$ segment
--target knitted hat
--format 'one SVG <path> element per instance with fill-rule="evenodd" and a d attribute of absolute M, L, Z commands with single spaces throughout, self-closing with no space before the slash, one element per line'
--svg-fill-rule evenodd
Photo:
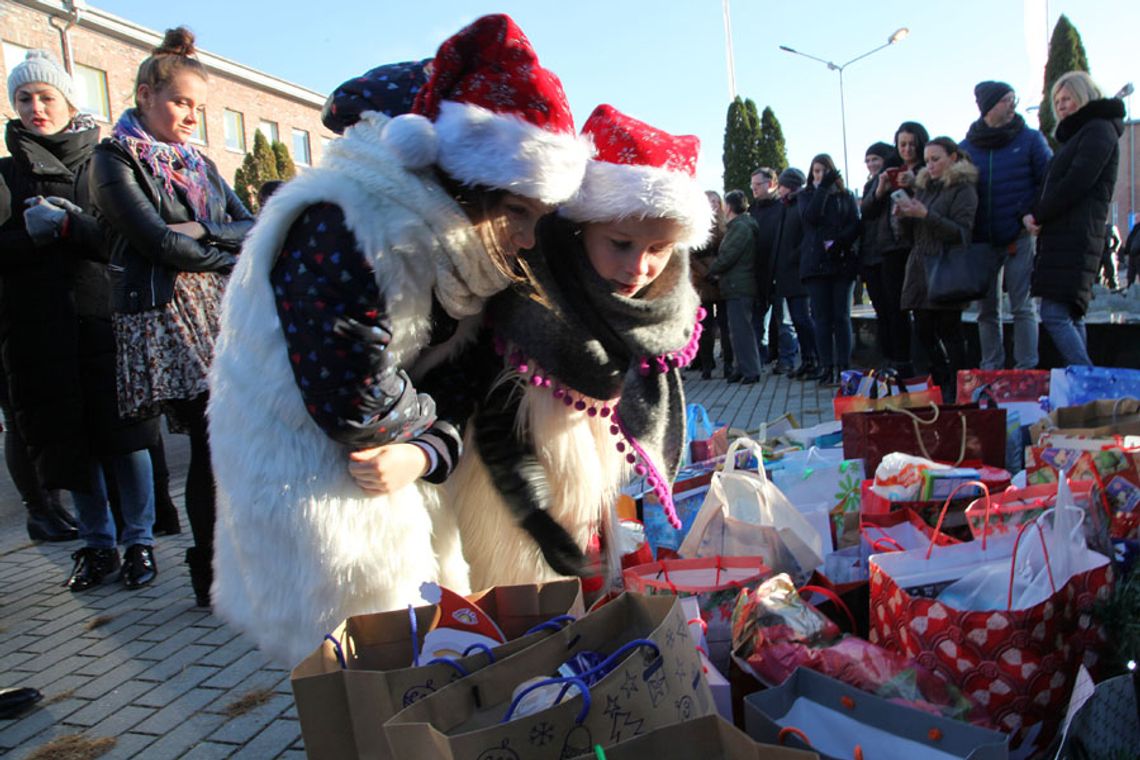
<path fill-rule="evenodd" d="M 975 85 L 974 91 L 976 102 L 982 116 L 986 115 L 1006 94 L 1013 91 L 1012 87 L 1004 82 L 986 80 Z"/>
<path fill-rule="evenodd" d="M 807 180 L 803 172 L 793 167 L 789 167 L 780 174 L 779 181 L 779 185 L 795 190 L 801 189 Z"/>
<path fill-rule="evenodd" d="M 686 228 L 678 244 L 691 248 L 698 247 L 708 240 L 711 226 L 711 210 L 707 197 L 695 178 L 700 141 L 693 135 L 674 136 L 622 113 L 610 105 L 599 105 L 583 126 L 583 135 L 593 140 L 597 155 L 589 163 L 580 191 L 559 210 L 562 215 L 577 222 L 605 222 L 628 218 L 670 218 L 678 221 Z"/>
<path fill-rule="evenodd" d="M 430 78 L 417 94 L 411 113 L 397 116 L 384 127 L 383 140 L 407 167 L 416 169 L 435 164 L 452 177 L 467 185 L 475 184 L 506 190 L 547 203 L 560 203 L 574 194 L 582 180 L 590 147 L 576 136 L 571 111 L 558 76 L 541 66 L 529 41 L 510 17 L 498 13 L 478 19 L 442 44 L 433 62 Z"/>
<path fill-rule="evenodd" d="M 376 111 L 392 117 L 411 112 L 416 95 L 427 80 L 431 58 L 418 61 L 400 62 L 380 66 L 343 83 L 328 96 L 321 113 L 322 124 L 339 135 L 359 120 L 362 113 L 369 111 Z"/>
<path fill-rule="evenodd" d="M 884 142 L 879 141 L 874 143 L 867 148 L 865 155 L 874 155 L 884 159 L 884 160 L 890 157 L 894 150 L 893 146 Z"/>
<path fill-rule="evenodd" d="M 25 60 L 12 68 L 8 78 L 8 94 L 10 103 L 15 107 L 16 99 L 16 90 L 21 86 L 33 83 L 43 83 L 55 87 L 63 96 L 69 105 L 75 108 L 75 96 L 72 78 L 45 50 L 30 50 L 26 55 Z"/>

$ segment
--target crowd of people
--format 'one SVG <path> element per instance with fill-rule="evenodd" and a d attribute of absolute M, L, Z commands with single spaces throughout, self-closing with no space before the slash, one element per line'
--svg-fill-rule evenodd
<path fill-rule="evenodd" d="M 138 69 L 134 101 L 103 142 L 93 121 L 75 108 L 74 85 L 65 69 L 37 50 L 9 73 L 9 97 L 19 115 L 6 128 L 10 157 L 1 161 L 0 341 L 7 461 L 28 510 L 28 533 L 35 539 L 82 541 L 66 585 L 78 593 L 116 576 L 127 589 L 155 580 L 154 536 L 181 530 L 170 497 L 158 420 L 191 439 L 185 506 L 195 541 L 185 556 L 198 605 L 212 607 L 283 663 L 294 664 L 345 616 L 414 603 L 426 579 L 458 590 L 586 573 L 616 493 L 633 474 L 645 477 L 675 522 L 670 489 L 685 441 L 682 369 L 691 363 L 708 379 L 715 368 L 714 339 L 721 334 L 723 370 L 729 382 L 756 383 L 767 364 L 795 378 L 832 385 L 851 364 L 853 282 L 861 277 L 876 311 L 880 354 L 903 375 L 914 375 L 913 330 L 940 385 L 967 363 L 959 304 L 929 297 L 926 261 L 970 239 L 988 244 L 1002 264 L 981 309 L 982 367 L 1005 366 L 998 298 L 1008 289 L 1015 316 L 1015 366 L 1037 365 L 1037 309 L 1067 363 L 1089 363 L 1082 320 L 1100 264 L 1123 110 L 1077 71 L 1055 85 L 1058 153 L 1016 114 L 1016 97 L 1007 84 L 983 81 L 975 91 L 981 115 L 960 144 L 909 121 L 865 154 L 869 178 L 857 197 L 828 154 L 817 154 L 806 168 L 759 167 L 746 192 L 704 193 L 695 179 L 699 140 L 668 133 L 603 103 L 577 131 L 563 87 L 509 16 L 481 17 L 444 42 L 433 59 L 381 67 L 337 89 L 323 117 L 339 133 L 321 164 L 268 193 L 256 223 L 207 157 L 190 144 L 211 86 L 188 29 L 173 29 Z M 59 491 L 70 491 L 76 515 L 61 506 Z"/>
<path fill-rule="evenodd" d="M 876 350 L 883 363 L 904 378 L 913 377 L 923 358 L 934 382 L 951 394 L 957 371 L 973 366 L 997 370 L 1007 367 L 1001 303 L 1006 292 L 1013 321 L 1013 368 L 1038 367 L 1039 318 L 1065 364 L 1091 364 L 1083 318 L 1102 269 L 1106 286 L 1116 287 L 1110 255 L 1122 245 L 1107 215 L 1117 173 L 1124 109 L 1120 99 L 1105 98 L 1087 73 L 1076 71 L 1061 76 L 1052 88 L 1058 152 L 1016 112 L 1018 98 L 1008 83 L 981 81 L 973 90 L 980 114 L 960 142 L 943 135 L 932 139 L 923 124 L 909 120 L 897 127 L 892 144 L 877 141 L 866 150 L 867 179 L 859 196 L 848 189 L 828 154 L 814 156 L 807 169 L 757 167 L 751 177 L 753 225 L 738 221 L 745 196 L 741 190 L 709 195 L 717 218 L 711 245 L 690 251 L 694 282 L 707 313 L 696 370 L 707 380 L 716 368 L 715 341 L 720 332 L 724 376 L 728 382 L 755 383 L 758 379 L 757 351 L 773 372 L 836 387 L 841 372 L 851 366 L 853 290 L 857 279 L 864 285 L 875 313 Z M 972 243 L 991 246 L 989 289 L 977 300 L 980 358 L 969 357 L 961 315 L 971 302 L 929 296 L 927 264 L 946 251 Z M 1128 284 L 1140 275 L 1140 238 L 1133 230 L 1123 248 L 1128 258 Z"/>

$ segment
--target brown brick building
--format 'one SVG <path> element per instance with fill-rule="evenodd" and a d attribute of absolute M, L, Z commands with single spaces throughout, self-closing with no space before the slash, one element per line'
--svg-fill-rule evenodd
<path fill-rule="evenodd" d="M 27 49 L 41 48 L 50 51 L 71 70 L 82 110 L 91 112 L 99 120 L 104 137 L 124 110 L 133 106 L 134 78 L 139 64 L 162 40 L 162 32 L 148 29 L 85 4 L 55 0 L 0 0 L 0 38 L 3 48 L 3 75 L 5 83 L 11 67 L 22 60 Z M 230 183 L 247 150 L 252 150 L 254 130 L 261 129 L 270 139 L 284 142 L 300 169 L 319 160 L 325 143 L 334 136 L 319 122 L 323 95 L 203 50 L 199 55 L 211 75 L 204 121 L 195 143 L 216 162 L 223 177 Z M 6 118 L 15 118 L 14 106 L 7 102 L 5 87 L 3 113 Z M 0 144 L 0 156 L 8 153 Z"/>

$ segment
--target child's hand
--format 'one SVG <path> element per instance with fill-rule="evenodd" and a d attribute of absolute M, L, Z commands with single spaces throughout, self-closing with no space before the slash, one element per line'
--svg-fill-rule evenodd
<path fill-rule="evenodd" d="M 350 453 L 349 472 L 363 490 L 373 494 L 384 494 L 396 491 L 410 484 L 426 473 L 430 463 L 429 456 L 417 445 L 400 443 L 381 446 Z"/>

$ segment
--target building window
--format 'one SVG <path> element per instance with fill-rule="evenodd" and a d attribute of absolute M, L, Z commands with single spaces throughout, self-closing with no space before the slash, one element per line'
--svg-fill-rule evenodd
<path fill-rule="evenodd" d="M 224 108 L 223 118 L 225 146 L 227 150 L 244 153 L 246 149 L 246 142 L 244 128 L 244 118 L 242 113 Z"/>
<path fill-rule="evenodd" d="M 278 124 L 276 122 L 265 120 L 261 120 L 258 124 L 257 128 L 264 135 L 271 145 L 279 140 Z"/>
<path fill-rule="evenodd" d="M 204 107 L 199 109 L 198 114 L 198 119 L 195 131 L 188 140 L 196 145 L 207 146 L 206 112 Z"/>
<path fill-rule="evenodd" d="M 111 118 L 106 72 L 97 68 L 91 67 L 81 64 L 76 64 L 74 79 L 77 101 L 76 106 L 79 110 L 90 114 L 101 120 L 109 122 Z"/>
<path fill-rule="evenodd" d="M 311 164 L 310 147 L 310 139 L 308 131 L 296 129 L 292 129 L 292 139 L 293 155 L 295 163 L 306 166 Z"/>
<path fill-rule="evenodd" d="M 23 62 L 29 49 L 25 47 L 5 41 L 2 44 L 5 69 L 5 78 L 12 72 L 13 68 Z"/>

